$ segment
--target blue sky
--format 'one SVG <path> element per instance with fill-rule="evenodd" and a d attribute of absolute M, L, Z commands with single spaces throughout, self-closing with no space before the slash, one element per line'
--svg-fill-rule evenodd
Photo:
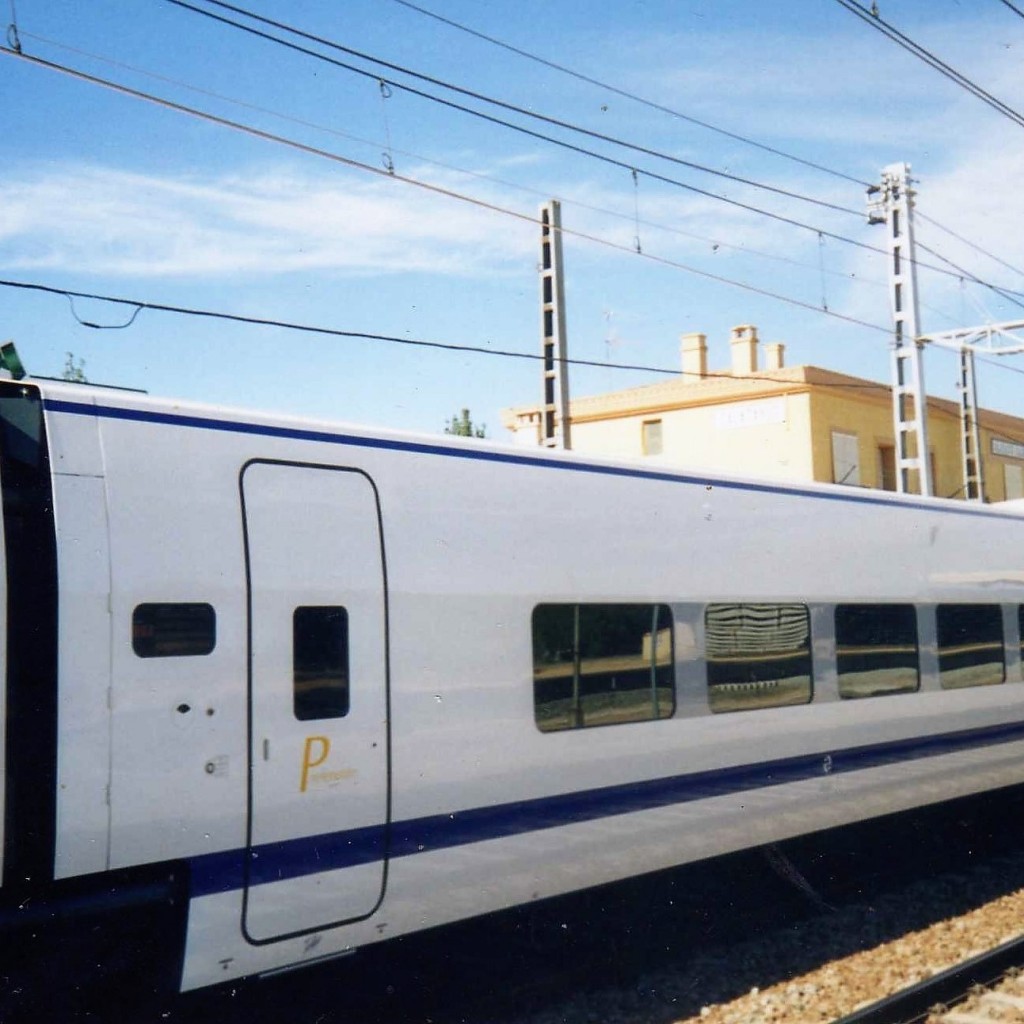
<path fill-rule="evenodd" d="M 639 170 L 637 175 L 393 89 L 386 99 L 375 81 L 281 48 L 161 0 L 17 0 L 17 26 L 24 53 L 236 120 L 381 171 L 387 153 L 397 173 L 520 214 L 520 219 L 342 163 L 251 137 L 91 85 L 4 53 L 0 65 L 5 116 L 0 202 L 0 278 L 88 292 L 383 335 L 535 353 L 539 347 L 536 209 L 547 196 L 562 199 L 564 227 L 609 243 L 566 237 L 569 354 L 580 359 L 676 368 L 681 332 L 707 333 L 712 367 L 727 367 L 729 327 L 754 322 L 764 341 L 785 341 L 788 358 L 888 381 L 887 334 L 807 308 L 819 306 L 881 328 L 890 323 L 883 257 L 651 178 L 647 170 L 868 244 L 884 246 L 884 231 L 858 215 L 828 210 L 530 121 L 378 68 L 375 72 L 609 155 Z M 422 0 L 423 8 L 704 122 L 849 175 L 822 173 L 542 66 L 390 0 L 244 0 L 239 6 L 393 63 L 677 158 L 861 211 L 865 189 L 888 163 L 908 161 L 919 184 L 919 211 L 1010 264 L 998 263 L 920 220 L 918 240 L 993 284 L 1024 291 L 1024 234 L 1021 230 L 1024 130 L 920 63 L 831 0 L 590 2 Z M 538 367 L 528 361 L 311 335 L 144 311 L 123 331 L 80 327 L 65 297 L 0 288 L 0 338 L 13 338 L 31 372 L 58 375 L 70 350 L 93 379 L 185 398 L 432 432 L 464 405 L 499 438 L 501 408 L 535 401 L 540 389 Z M 1024 110 L 1024 20 L 998 0 L 879 0 L 882 17 L 1017 110 Z M 922 328 L 929 332 L 1024 316 L 1024 310 L 975 285 L 921 271 Z M 1023 359 L 1014 356 L 978 366 L 981 404 L 1024 415 Z M 605 366 L 572 370 L 572 392 L 583 395 L 664 378 Z M 930 350 L 925 365 L 929 392 L 953 396 L 954 357 Z M 79 318 L 115 326 L 127 320 L 131 309 L 76 299 Z M 789 297 L 791 304 L 692 271 Z M 372 65 L 317 46 L 312 47 L 369 69 Z"/>

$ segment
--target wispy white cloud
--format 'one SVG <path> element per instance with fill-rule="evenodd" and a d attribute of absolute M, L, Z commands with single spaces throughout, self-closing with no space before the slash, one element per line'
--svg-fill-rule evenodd
<path fill-rule="evenodd" d="M 528 223 L 521 232 L 510 231 L 507 221 L 477 208 L 386 180 L 369 182 L 282 170 L 256 170 L 215 177 L 182 177 L 137 173 L 102 166 L 70 165 L 10 168 L 0 188 L 0 264 L 10 269 L 52 269 L 132 277 L 248 275 L 316 271 L 351 274 L 414 271 L 467 275 L 499 272 L 530 248 L 532 234 Z"/>

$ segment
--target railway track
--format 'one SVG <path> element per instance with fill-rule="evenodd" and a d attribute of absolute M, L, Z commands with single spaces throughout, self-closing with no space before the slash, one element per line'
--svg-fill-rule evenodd
<path fill-rule="evenodd" d="M 890 996 L 855 1011 L 839 1020 L 835 1024 L 898 1024 L 921 1021 L 936 1024 L 1024 1024 L 1024 977 L 1020 973 L 1024 963 L 1024 935 L 952 967 Z"/>

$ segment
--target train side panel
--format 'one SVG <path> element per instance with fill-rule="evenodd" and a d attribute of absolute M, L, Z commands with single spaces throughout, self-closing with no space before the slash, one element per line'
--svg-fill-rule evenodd
<path fill-rule="evenodd" d="M 157 551 L 176 550 L 193 599 L 215 602 L 224 631 L 245 632 L 247 610 L 227 598 L 244 550 L 235 478 L 247 460 L 291 459 L 361 471 L 377 485 L 388 558 L 389 637 L 393 704 L 393 816 L 384 900 L 367 920 L 259 944 L 244 937 L 246 821 L 243 786 L 215 809 L 202 798 L 214 791 L 193 771 L 132 778 L 140 823 L 152 809 L 150 791 L 160 776 L 164 793 L 188 809 L 188 832 L 172 818 L 151 830 L 150 846 L 133 855 L 190 857 L 194 874 L 185 986 L 316 959 L 409 930 L 798 833 L 1021 779 L 1021 745 L 1002 744 L 998 757 L 972 750 L 906 764 L 901 756 L 854 773 L 830 772 L 826 761 L 869 743 L 896 746 L 917 735 L 997 725 L 1019 711 L 1020 689 L 944 693 L 931 678 L 913 701 L 830 702 L 745 715 L 700 715 L 612 728 L 541 734 L 534 719 L 529 621 L 538 602 L 671 602 L 675 608 L 678 695 L 699 702 L 703 667 L 693 653 L 702 628 L 700 608 L 707 600 L 930 600 L 974 594 L 979 573 L 1010 579 L 1012 568 L 979 542 L 975 521 L 940 511 L 906 509 L 823 494 L 794 495 L 765 487 L 623 477 L 561 465 L 497 461 L 474 449 L 380 450 L 364 438 L 296 442 L 269 430 L 262 436 L 159 425 L 104 424 L 109 450 L 123 454 L 120 507 L 152 506 L 162 487 L 140 479 L 131 455 L 140 431 L 153 431 L 184 496 L 202 494 L 204 508 L 190 509 L 185 496 L 149 520 L 119 523 L 114 536 L 152 537 Z M 359 840 L 362 826 L 339 806 L 330 821 L 308 825 L 299 858 L 319 845 Z M 233 749 L 244 759 L 244 660 L 231 659 Z M 771 771 L 812 751 L 816 765 L 783 785 L 772 784 Z M 757 785 L 721 791 L 721 773 L 764 764 Z M 656 779 L 681 779 L 678 799 L 652 805 L 644 787 Z M 261 892 L 287 921 L 291 882 L 266 882 Z M 307 733 L 298 732 L 286 760 L 295 778 L 308 760 Z M 207 816 L 223 823 L 202 856 L 196 856 L 197 822 Z M 174 577 L 168 563 L 141 567 L 137 557 L 127 561 L 154 583 Z M 575 806 L 621 787 L 600 814 L 581 813 Z M 207 575 L 210 565 L 233 580 L 220 595 Z M 280 813 L 302 817 L 299 787 Z M 120 609 L 121 622 L 145 595 L 138 587 Z M 863 536 L 872 536 L 872 561 L 864 566 Z M 928 579 L 927 565 L 942 565 L 942 580 Z M 1001 520 L 998 529 L 1020 532 L 1017 520 Z"/>
<path fill-rule="evenodd" d="M 1024 703 L 1017 608 L 1024 595 L 1024 520 L 992 510 L 819 487 L 789 488 L 506 451 L 471 442 L 437 442 L 204 410 L 56 387 L 49 401 L 61 599 L 57 763 L 55 870 L 65 879 L 102 879 L 137 870 L 187 879 L 187 938 L 181 982 L 186 989 L 311 961 L 420 928 L 841 823 L 1024 781 Z M 676 699 L 671 717 L 604 727 L 541 732 L 535 700 L 532 624 L 537 605 L 668 605 Z M 707 604 L 733 601 L 808 604 L 815 638 L 813 703 L 729 714 L 711 713 L 704 653 Z M 841 700 L 831 637 L 836 603 L 897 601 L 918 607 L 921 675 L 918 692 L 861 700 Z M 1005 684 L 957 690 L 940 686 L 934 604 L 1000 603 L 1008 655 Z"/>
<path fill-rule="evenodd" d="M 105 871 L 110 867 L 111 653 L 112 631 L 107 503 L 98 421 L 87 417 L 80 420 L 50 420 L 49 431 L 52 456 L 59 593 L 58 622 L 58 663 L 56 833 L 53 874 L 59 879 Z"/>
<path fill-rule="evenodd" d="M 534 721 L 529 621 L 540 601 L 659 601 L 672 594 L 698 602 L 735 597 L 801 601 L 962 599 L 974 595 L 979 573 L 1005 582 L 1001 600 L 1020 595 L 1013 568 L 985 550 L 974 520 L 905 510 L 830 494 L 793 496 L 768 488 L 614 479 L 557 466 L 508 465 L 458 453 L 362 453 L 346 452 L 378 481 L 389 554 L 394 714 L 394 823 L 387 897 L 374 919 L 323 937 L 316 945 L 247 952 L 237 947 L 239 969 L 272 970 L 276 957 L 310 959 L 423 926 L 855 819 L 1021 781 L 1022 743 L 1002 742 L 996 751 L 966 747 L 939 760 L 907 745 L 916 736 L 942 737 L 952 730 L 990 729 L 1021 715 L 1022 691 L 1014 685 L 982 691 L 941 691 L 933 676 L 913 701 L 838 702 L 736 715 L 695 717 L 542 736 Z M 692 648 L 702 626 L 700 612 L 677 604 L 677 674 L 681 687 L 707 688 Z M 221 892 L 196 900 L 195 918 L 222 942 L 231 942 L 232 895 Z M 198 984 L 216 974 L 194 945 L 185 976 Z M 678 779 L 678 797 L 661 803 L 649 794 L 648 783 Z M 858 537 L 886 536 L 866 572 Z M 843 757 L 871 745 L 885 749 L 861 756 L 857 772 L 845 771 Z M 933 561 L 944 566 L 941 581 L 920 572 Z M 750 783 L 723 785 L 749 765 Z M 604 800 L 602 814 L 579 810 L 591 800 Z M 1005 519 L 999 529 L 1019 534 L 1020 522 Z"/>

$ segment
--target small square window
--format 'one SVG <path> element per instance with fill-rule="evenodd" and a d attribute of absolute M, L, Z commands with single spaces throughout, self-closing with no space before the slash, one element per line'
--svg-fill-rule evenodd
<path fill-rule="evenodd" d="M 145 658 L 209 655 L 213 651 L 216 641 L 216 617 L 213 607 L 206 603 L 148 603 L 138 605 L 134 610 L 132 620 L 132 644 L 135 655 Z"/>

